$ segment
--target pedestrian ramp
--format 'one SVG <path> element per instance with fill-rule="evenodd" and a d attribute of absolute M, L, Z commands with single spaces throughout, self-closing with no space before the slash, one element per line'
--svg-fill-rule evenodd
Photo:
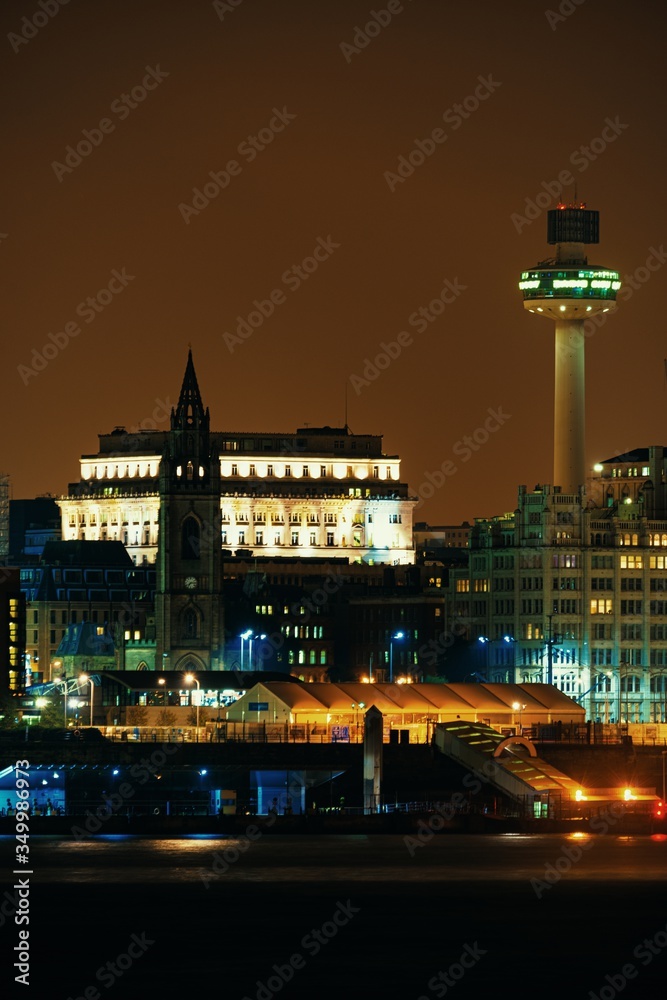
<path fill-rule="evenodd" d="M 467 769 L 480 781 L 491 786 L 509 796 L 524 807 L 530 798 L 535 803 L 558 799 L 562 802 L 575 800 L 580 787 L 576 781 L 538 756 L 535 746 L 528 738 L 521 736 L 506 736 L 485 724 L 458 721 L 442 723 L 435 725 L 434 742 L 438 751 Z"/>

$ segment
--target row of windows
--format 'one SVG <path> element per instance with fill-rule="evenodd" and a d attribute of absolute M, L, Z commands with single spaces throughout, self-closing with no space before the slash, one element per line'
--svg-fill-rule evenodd
<path fill-rule="evenodd" d="M 319 478 L 333 477 L 333 465 L 320 464 L 319 469 Z M 303 464 L 301 468 L 301 478 L 311 478 L 311 472 L 310 464 Z M 285 478 L 291 478 L 293 474 L 292 464 L 286 464 L 282 470 Z M 257 477 L 257 472 L 255 463 L 249 463 L 247 477 Z M 238 463 L 231 463 L 231 477 L 239 477 L 239 468 Z M 266 477 L 274 477 L 275 473 L 274 464 L 268 463 L 266 469 Z M 356 478 L 354 465 L 347 465 L 347 478 Z M 380 478 L 380 465 L 372 465 L 372 478 Z M 386 479 L 392 479 L 392 466 L 386 466 L 384 470 Z"/>

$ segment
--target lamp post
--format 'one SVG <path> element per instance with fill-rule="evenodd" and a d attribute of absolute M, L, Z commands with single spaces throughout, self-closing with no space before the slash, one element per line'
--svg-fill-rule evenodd
<path fill-rule="evenodd" d="M 522 704 L 518 702 L 514 702 L 512 705 L 513 710 L 519 714 L 519 735 L 522 735 L 522 711 L 526 708 L 526 704 Z"/>
<path fill-rule="evenodd" d="M 517 639 L 509 635 L 503 635 L 503 641 L 509 645 L 510 645 L 512 653 L 511 659 L 512 683 L 516 683 L 516 649 Z M 510 674 L 508 670 L 506 674 Z"/>
<path fill-rule="evenodd" d="M 196 741 L 199 742 L 199 723 L 200 715 L 199 717 L 200 705 L 200 683 L 194 674 L 188 672 L 184 678 L 187 683 L 192 683 L 196 684 L 197 690 L 196 717 Z"/>
<path fill-rule="evenodd" d="M 362 702 L 357 703 L 353 702 L 352 707 L 354 712 L 355 726 L 356 737 L 356 741 L 359 742 L 359 727 L 358 710 L 363 710 L 365 707 L 365 702 Z"/>
<path fill-rule="evenodd" d="M 488 682 L 489 676 L 489 655 L 488 646 L 491 640 L 486 636 L 479 636 L 477 641 L 480 645 L 480 660 L 482 660 L 482 665 L 484 669 L 484 674 L 486 682 Z M 482 655 L 482 650 L 484 651 L 484 655 Z"/>
<path fill-rule="evenodd" d="M 251 639 L 252 634 L 252 630 L 249 629 L 239 635 L 241 647 L 240 660 L 240 665 L 241 671 L 243 671 L 244 665 L 244 645 L 245 641 Z"/>
<path fill-rule="evenodd" d="M 390 671 L 389 672 L 389 679 L 390 683 L 393 683 L 393 644 L 395 640 L 402 640 L 404 637 L 404 633 L 400 631 L 392 635 L 390 639 L 389 662 Z"/>
<path fill-rule="evenodd" d="M 258 639 L 263 640 L 266 638 L 266 634 L 256 634 L 250 633 L 249 640 L 249 668 L 252 672 L 253 667 L 253 663 L 252 646 L 254 640 Z"/>
<path fill-rule="evenodd" d="M 94 685 L 93 678 L 86 674 L 87 673 L 82 673 L 79 677 L 80 681 L 88 682 L 90 685 L 90 726 L 93 727 L 94 699 Z"/>
<path fill-rule="evenodd" d="M 65 730 L 67 727 L 67 679 L 64 677 L 53 677 L 53 683 L 58 684 L 63 684 L 64 713 L 64 724 Z"/>

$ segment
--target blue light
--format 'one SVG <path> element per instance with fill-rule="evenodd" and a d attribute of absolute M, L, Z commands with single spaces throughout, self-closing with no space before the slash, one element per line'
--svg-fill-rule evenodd
<path fill-rule="evenodd" d="M 205 775 L 208 773 L 207 769 L 203 769 L 200 771 L 200 775 L 204 776 Z"/>
<path fill-rule="evenodd" d="M 118 775 L 119 773 L 119 769 L 115 768 L 112 773 L 114 774 L 112 775 Z"/>

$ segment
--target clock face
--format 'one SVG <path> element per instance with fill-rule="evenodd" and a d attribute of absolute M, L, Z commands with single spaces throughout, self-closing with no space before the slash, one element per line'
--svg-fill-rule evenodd
<path fill-rule="evenodd" d="M 197 587 L 197 579 L 193 576 L 188 576 L 184 581 L 186 589 L 193 590 Z"/>

